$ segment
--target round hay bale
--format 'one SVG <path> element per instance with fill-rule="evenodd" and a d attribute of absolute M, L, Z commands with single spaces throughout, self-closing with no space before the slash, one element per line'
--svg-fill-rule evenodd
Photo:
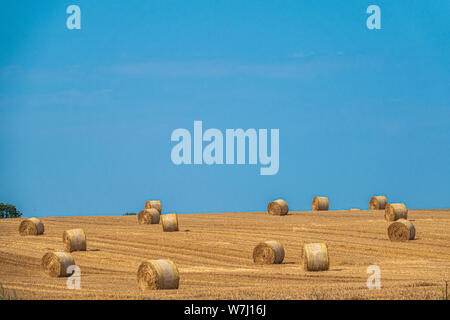
<path fill-rule="evenodd" d="M 138 213 L 138 220 L 139 224 L 159 224 L 160 220 L 160 213 L 157 209 L 153 208 L 149 208 L 151 209 L 145 209 Z"/>
<path fill-rule="evenodd" d="M 350 211 L 361 211 L 361 209 L 355 208 L 350 208 L 349 212 Z"/>
<path fill-rule="evenodd" d="M 329 208 L 329 201 L 327 197 L 319 197 L 317 196 L 313 198 L 312 203 L 312 209 L 313 211 L 324 210 L 328 210 Z"/>
<path fill-rule="evenodd" d="M 153 201 L 148 200 L 145 205 L 145 209 L 149 209 L 153 208 L 157 209 L 161 214 L 162 210 L 161 201 L 157 200 L 153 200 Z"/>
<path fill-rule="evenodd" d="M 86 236 L 85 233 L 83 229 L 70 229 L 72 230 L 67 230 L 63 232 L 63 236 L 62 237 L 64 245 L 64 250 L 68 252 L 79 251 L 86 251 L 87 244 L 86 240 Z"/>
<path fill-rule="evenodd" d="M 66 277 L 72 275 L 67 272 L 67 268 L 72 265 L 75 265 L 75 262 L 71 254 L 66 252 L 47 252 L 42 258 L 41 263 L 41 267 L 46 274 L 52 277 Z"/>
<path fill-rule="evenodd" d="M 44 224 L 37 218 L 29 218 L 22 221 L 19 226 L 19 231 L 20 235 L 24 236 L 27 235 L 40 235 L 44 233 Z"/>
<path fill-rule="evenodd" d="M 268 241 L 257 244 L 253 251 L 253 260 L 255 264 L 278 264 L 282 263 L 283 259 L 284 259 L 285 253 L 284 249 L 281 243 L 277 241 Z"/>
<path fill-rule="evenodd" d="M 400 219 L 390 224 L 388 228 L 388 236 L 391 241 L 398 242 L 402 242 L 410 240 L 413 240 L 415 237 L 415 228 L 411 222 L 407 220 L 403 219 Z"/>
<path fill-rule="evenodd" d="M 311 243 L 307 244 L 304 244 L 303 251 L 303 262 L 305 271 L 323 271 L 329 269 L 329 258 L 327 246 L 325 243 Z"/>
<path fill-rule="evenodd" d="M 388 221 L 395 221 L 399 219 L 407 219 L 407 215 L 408 211 L 404 203 L 394 203 L 392 204 L 387 204 L 385 208 L 385 219 Z"/>
<path fill-rule="evenodd" d="M 372 210 L 384 210 L 388 202 L 387 198 L 384 196 L 375 196 L 371 198 L 369 202 L 369 209 Z"/>
<path fill-rule="evenodd" d="M 175 213 L 171 214 L 165 214 L 161 215 L 161 221 L 164 233 L 165 232 L 170 232 L 179 231 L 177 214 Z"/>
<path fill-rule="evenodd" d="M 143 261 L 140 265 L 138 269 L 137 276 L 138 285 L 141 290 L 178 289 L 179 285 L 179 275 L 178 270 L 176 266 L 172 261 L 168 260 L 160 259 L 162 260 L 149 260 Z"/>
<path fill-rule="evenodd" d="M 267 207 L 268 213 L 268 214 L 273 215 L 287 215 L 289 209 L 288 205 L 286 201 L 282 199 L 277 199 L 279 200 L 271 201 L 268 205 L 268 209 Z"/>

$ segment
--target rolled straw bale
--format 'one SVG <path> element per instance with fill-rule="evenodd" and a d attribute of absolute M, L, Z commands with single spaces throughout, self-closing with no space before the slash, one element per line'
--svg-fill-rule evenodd
<path fill-rule="evenodd" d="M 164 232 L 168 232 L 179 231 L 177 214 L 175 213 L 171 214 L 165 214 L 161 215 L 161 221 L 163 229 Z"/>
<path fill-rule="evenodd" d="M 70 229 L 72 230 L 67 230 L 63 232 L 63 238 L 62 236 L 65 251 L 69 252 L 78 251 L 86 251 L 87 244 L 86 240 L 86 236 L 85 233 L 83 229 Z"/>
<path fill-rule="evenodd" d="M 161 214 L 162 210 L 161 201 L 157 200 L 153 200 L 153 201 L 148 200 L 145 205 L 145 209 L 149 209 L 153 208 L 157 209 Z"/>
<path fill-rule="evenodd" d="M 160 213 L 158 210 L 154 208 L 149 208 L 151 209 L 145 209 L 138 213 L 138 220 L 139 224 L 159 224 L 160 218 Z"/>
<path fill-rule="evenodd" d="M 400 219 L 390 224 L 388 228 L 388 234 L 390 241 L 401 242 L 415 239 L 415 228 L 411 222 L 407 220 L 403 219 Z"/>
<path fill-rule="evenodd" d="M 281 243 L 277 241 L 267 241 L 259 243 L 254 249 L 253 252 L 253 259 L 255 264 L 278 264 L 282 263 L 283 259 L 284 259 L 285 253 L 284 249 Z"/>
<path fill-rule="evenodd" d="M 66 252 L 47 252 L 42 258 L 41 262 L 41 266 L 44 272 L 48 275 L 52 277 L 65 277 L 72 275 L 67 272 L 68 267 L 76 264 L 71 254 Z"/>
<path fill-rule="evenodd" d="M 349 212 L 350 211 L 361 211 L 361 209 L 355 208 L 350 208 Z"/>
<path fill-rule="evenodd" d="M 369 209 L 372 210 L 384 210 L 388 202 L 387 198 L 384 196 L 375 196 L 371 198 L 369 202 Z"/>
<path fill-rule="evenodd" d="M 172 261 L 168 260 L 160 259 L 162 260 L 149 260 L 143 261 L 140 265 L 138 269 L 137 276 L 138 285 L 141 290 L 148 290 L 171 289 L 178 289 L 179 285 L 179 275 L 178 270 L 176 266 Z"/>
<path fill-rule="evenodd" d="M 268 205 L 268 214 L 273 215 L 285 215 L 288 213 L 289 209 L 288 205 L 286 201 L 281 199 L 277 199 L 279 200 L 271 201 Z"/>
<path fill-rule="evenodd" d="M 407 219 L 408 210 L 407 209 L 404 203 L 394 203 L 392 204 L 387 204 L 385 208 L 385 219 L 388 221 L 395 221 L 399 219 Z"/>
<path fill-rule="evenodd" d="M 319 197 L 317 196 L 313 198 L 312 203 L 312 209 L 313 211 L 322 210 L 328 210 L 329 208 L 329 201 L 327 197 Z"/>
<path fill-rule="evenodd" d="M 329 269 L 329 258 L 327 246 L 325 243 L 311 243 L 307 244 L 304 244 L 303 251 L 303 262 L 305 271 L 323 271 Z"/>
<path fill-rule="evenodd" d="M 44 224 L 37 218 L 29 218 L 22 221 L 19 226 L 19 231 L 20 235 L 24 236 L 27 235 L 40 235 L 44 233 Z"/>

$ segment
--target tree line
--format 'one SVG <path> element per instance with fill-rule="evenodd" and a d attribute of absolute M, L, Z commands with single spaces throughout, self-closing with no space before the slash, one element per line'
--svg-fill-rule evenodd
<path fill-rule="evenodd" d="M 3 203 L 0 202 L 0 218 L 17 218 L 22 216 L 22 214 L 15 206 L 11 204 L 7 204 Z"/>

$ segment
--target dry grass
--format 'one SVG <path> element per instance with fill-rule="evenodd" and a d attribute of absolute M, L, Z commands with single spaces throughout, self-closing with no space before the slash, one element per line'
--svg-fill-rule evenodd
<path fill-rule="evenodd" d="M 45 228 L 45 235 L 23 237 L 17 232 L 20 219 L 4 219 L 0 221 L 0 281 L 9 292 L 15 291 L 20 299 L 271 299 L 443 299 L 441 290 L 445 279 L 450 279 L 450 210 L 409 210 L 409 219 L 413 220 L 417 231 L 416 239 L 403 243 L 389 242 L 383 211 L 357 211 L 291 212 L 286 216 L 271 216 L 264 212 L 179 215 L 181 232 L 164 233 L 159 225 L 139 225 L 135 216 L 42 218 Z M 40 269 L 40 259 L 46 251 L 62 251 L 61 233 L 76 226 L 83 228 L 89 240 L 88 250 L 72 254 L 81 271 L 81 290 L 66 290 L 66 278 L 49 278 Z M 164 290 L 139 293 L 136 276 L 138 267 L 144 259 L 170 259 L 177 265 L 180 276 L 179 290 Z M 330 256 L 330 270 L 323 272 L 305 272 L 302 267 L 301 254 L 303 242 L 327 242 Z M 283 264 L 262 266 L 253 264 L 252 253 L 256 243 L 268 240 L 278 240 L 283 244 L 286 254 Z M 380 266 L 382 290 L 368 290 L 366 268 L 373 264 Z"/>

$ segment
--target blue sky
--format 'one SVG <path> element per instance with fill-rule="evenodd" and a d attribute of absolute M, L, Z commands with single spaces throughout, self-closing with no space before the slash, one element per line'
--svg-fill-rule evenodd
<path fill-rule="evenodd" d="M 212 212 L 265 211 L 268 201 L 280 197 L 286 199 L 293 210 L 309 210 L 313 195 L 328 195 L 331 209 L 366 208 L 371 195 L 385 194 L 391 202 L 403 202 L 410 208 L 449 208 L 450 150 L 450 1 L 283 1 L 281 6 L 277 1 L 74 1 L 12 1 L 2 4 L 0 18 L 0 202 L 14 203 L 26 216 L 49 216 L 115 214 L 140 211 L 147 199 L 162 199 L 164 211 L 181 213 Z M 280 167 L 277 175 L 260 176 L 259 165 L 174 165 L 171 160 L 171 132 L 178 128 L 193 129 L 193 120 L 202 120 L 204 128 L 280 129 Z M 71 3 L 81 7 L 81 30 L 68 30 L 66 9 Z M 366 9 L 371 3 L 381 7 L 381 30 L 368 30 Z"/>

